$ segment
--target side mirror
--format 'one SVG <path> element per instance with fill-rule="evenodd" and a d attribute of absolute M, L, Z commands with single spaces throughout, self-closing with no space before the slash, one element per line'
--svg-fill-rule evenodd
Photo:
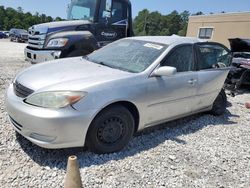
<path fill-rule="evenodd" d="M 112 4 L 112 0 L 106 0 L 106 4 L 105 11 L 110 12 L 111 12 Z"/>
<path fill-rule="evenodd" d="M 160 67 L 153 72 L 153 76 L 171 76 L 175 74 L 176 74 L 177 70 L 175 67 L 165 66 L 161 67 Z"/>
<path fill-rule="evenodd" d="M 103 15 L 103 16 L 107 18 L 110 18 L 111 17 L 112 7 L 112 0 L 106 0 L 105 12 L 104 10 Z"/>
<path fill-rule="evenodd" d="M 111 12 L 107 11 L 104 11 L 103 13 L 103 17 L 107 18 L 111 18 Z"/>

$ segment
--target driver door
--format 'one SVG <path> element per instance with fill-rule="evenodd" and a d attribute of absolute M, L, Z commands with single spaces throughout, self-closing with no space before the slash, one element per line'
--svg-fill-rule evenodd
<path fill-rule="evenodd" d="M 122 38 L 127 37 L 128 17 L 128 6 L 126 2 L 125 1 L 111 0 L 113 1 L 107 0 L 102 0 L 100 4 L 99 15 L 98 19 L 99 17 L 98 23 L 96 29 L 96 37 L 101 47 L 106 45 L 114 41 Z M 110 3 L 113 3 L 109 6 L 109 5 Z"/>
<path fill-rule="evenodd" d="M 147 121 L 151 125 L 156 124 L 163 121 L 190 113 L 193 111 L 193 105 L 196 99 L 198 77 L 196 72 L 194 69 L 194 60 L 193 45 L 185 45 L 179 46 L 170 52 L 170 53 L 161 64 L 161 66 L 169 66 L 177 68 L 177 73 L 171 76 L 166 76 L 156 77 L 154 76 L 149 78 L 147 86 L 147 92 L 149 104 L 147 110 Z"/>

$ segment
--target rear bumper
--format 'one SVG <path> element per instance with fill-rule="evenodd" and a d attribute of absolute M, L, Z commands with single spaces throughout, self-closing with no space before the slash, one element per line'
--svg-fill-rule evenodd
<path fill-rule="evenodd" d="M 61 53 L 61 51 L 53 50 L 33 50 L 29 49 L 26 47 L 24 51 L 25 56 L 26 60 L 27 60 L 32 63 L 34 63 L 34 64 L 43 62 L 52 60 L 57 59 L 60 57 Z"/>

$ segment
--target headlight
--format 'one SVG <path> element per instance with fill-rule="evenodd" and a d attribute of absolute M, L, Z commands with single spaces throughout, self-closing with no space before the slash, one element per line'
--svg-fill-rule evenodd
<path fill-rule="evenodd" d="M 62 47 L 66 45 L 68 41 L 68 39 L 66 38 L 58 38 L 56 39 L 52 39 L 48 42 L 47 47 Z"/>
<path fill-rule="evenodd" d="M 82 98 L 86 96 L 88 94 L 85 92 L 67 91 L 60 91 L 56 92 L 43 92 L 31 95 L 32 96 L 26 97 L 28 98 L 24 101 L 27 103 L 35 106 L 47 108 L 62 108 L 73 104 L 77 102 Z"/>

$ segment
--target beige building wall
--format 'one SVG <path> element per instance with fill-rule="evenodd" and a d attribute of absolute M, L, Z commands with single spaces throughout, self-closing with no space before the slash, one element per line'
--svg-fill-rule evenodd
<path fill-rule="evenodd" d="M 215 14 L 211 15 L 191 16 L 189 18 L 189 22 L 187 32 L 187 36 L 192 37 L 198 37 L 200 28 L 213 28 L 213 33 L 211 39 L 208 40 L 210 41 L 219 42 L 229 47 L 229 43 L 228 39 L 231 38 L 246 38 L 250 39 L 250 12 L 243 12 L 241 13 L 231 13 Z"/>

